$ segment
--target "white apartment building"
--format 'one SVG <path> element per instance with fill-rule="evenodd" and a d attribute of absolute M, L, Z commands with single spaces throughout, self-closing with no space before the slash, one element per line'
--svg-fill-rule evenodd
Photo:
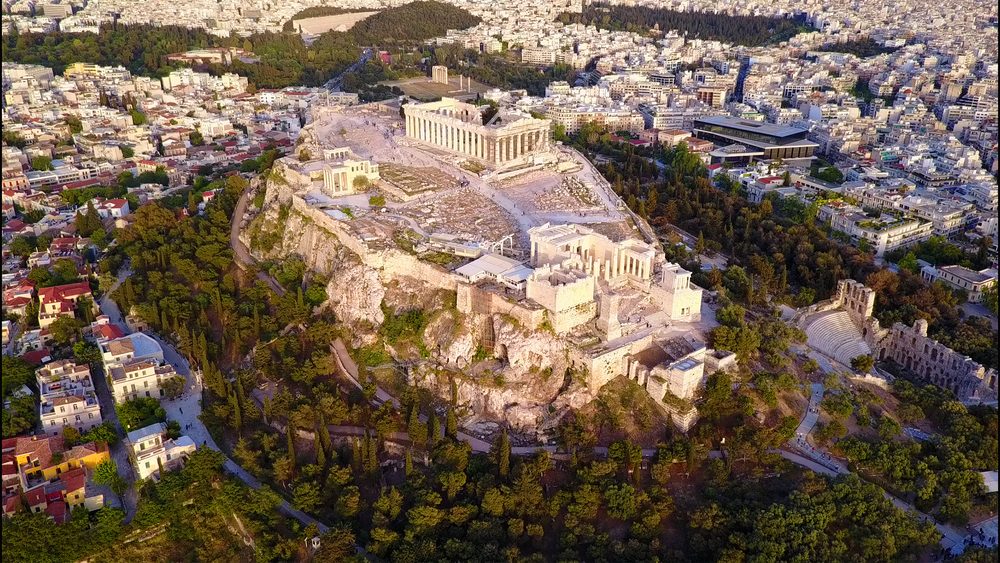
<path fill-rule="evenodd" d="M 937 268 L 933 266 L 925 266 L 921 271 L 922 278 L 929 283 L 940 281 L 953 288 L 965 291 L 967 295 L 967 301 L 971 303 L 978 303 L 982 301 L 983 291 L 997 285 L 997 269 L 990 268 L 977 271 L 958 265 L 950 265 Z"/>
<path fill-rule="evenodd" d="M 549 105 L 544 111 L 546 117 L 554 123 L 562 126 L 567 133 L 575 133 L 586 123 L 596 123 L 612 131 L 618 131 L 625 130 L 633 133 L 637 133 L 645 128 L 643 116 L 637 111 L 625 106 L 616 106 L 610 105 L 600 106 L 578 105 Z"/>
<path fill-rule="evenodd" d="M 163 361 L 164 358 L 162 348 L 156 340 L 140 331 L 123 337 L 98 343 L 102 356 L 102 360 L 106 368 L 131 362 L 144 360 Z"/>
<path fill-rule="evenodd" d="M 916 218 L 899 218 L 889 215 L 884 215 L 879 218 L 871 218 L 864 214 L 854 211 L 827 210 L 821 210 L 821 214 L 830 217 L 830 224 L 833 229 L 849 236 L 853 244 L 859 246 L 867 244 L 876 257 L 881 257 L 887 252 L 900 248 L 911 246 L 930 238 L 933 234 L 933 226 L 931 222 Z"/>
<path fill-rule="evenodd" d="M 108 374 L 112 388 L 112 392 L 116 402 L 120 403 L 139 398 L 154 398 L 159 399 L 164 396 L 163 384 L 168 380 L 178 376 L 173 367 L 169 364 L 152 360 L 139 360 L 111 367 Z"/>
<path fill-rule="evenodd" d="M 175 439 L 166 439 L 166 425 L 162 423 L 157 423 L 128 433 L 126 438 L 129 449 L 130 456 L 136 468 L 140 481 L 152 477 L 158 479 L 161 469 L 168 471 L 176 469 L 182 466 L 187 458 L 196 450 L 196 445 L 189 436 L 181 436 Z"/>
<path fill-rule="evenodd" d="M 58 360 L 45 365 L 37 370 L 36 375 L 40 398 L 39 405 L 40 426 L 46 435 L 59 436 L 65 427 L 73 427 L 82 433 L 99 426 L 102 422 L 100 407 L 93 384 L 89 367 L 85 364 L 76 364 L 70 360 Z"/>

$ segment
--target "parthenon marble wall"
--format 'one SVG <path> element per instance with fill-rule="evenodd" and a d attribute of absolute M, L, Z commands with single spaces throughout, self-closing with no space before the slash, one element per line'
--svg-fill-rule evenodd
<path fill-rule="evenodd" d="M 478 107 L 445 97 L 441 101 L 422 104 L 409 104 L 404 106 L 406 133 L 408 137 L 430 145 L 469 156 L 494 165 L 502 165 L 520 160 L 529 155 L 546 149 L 549 145 L 549 121 L 515 114 L 502 114 L 500 123 L 489 125 L 481 124 L 481 114 Z"/>

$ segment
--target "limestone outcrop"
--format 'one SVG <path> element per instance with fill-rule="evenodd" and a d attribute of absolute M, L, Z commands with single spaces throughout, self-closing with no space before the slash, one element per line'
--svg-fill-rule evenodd
<path fill-rule="evenodd" d="M 456 307 L 453 275 L 391 245 L 370 247 L 351 235 L 341 223 L 304 204 L 300 187 L 283 181 L 279 166 L 268 181 L 260 210 L 241 233 L 241 238 L 260 262 L 298 255 L 310 270 L 328 279 L 326 307 L 351 328 L 352 347 L 368 346 L 379 340 L 379 328 L 386 320 L 386 315 L 420 308 L 428 318 L 418 340 L 385 347 L 396 359 L 411 366 L 408 370 L 410 383 L 427 388 L 445 400 L 451 397 L 453 379 L 463 413 L 479 420 L 503 421 L 528 432 L 545 426 L 568 408 L 578 408 L 592 399 L 585 386 L 572 380 L 566 342 L 549 331 L 528 329 L 514 318 L 503 314 L 460 313 Z"/>

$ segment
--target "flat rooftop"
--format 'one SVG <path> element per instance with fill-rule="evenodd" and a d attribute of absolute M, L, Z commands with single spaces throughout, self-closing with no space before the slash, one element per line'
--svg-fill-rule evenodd
<path fill-rule="evenodd" d="M 703 123 L 725 127 L 766 135 L 778 137 L 786 137 L 803 133 L 805 129 L 800 128 L 788 125 L 781 125 L 754 121 L 738 118 L 723 116 L 710 116 L 696 119 L 694 123 L 696 129 L 699 123 Z"/>
<path fill-rule="evenodd" d="M 947 272 L 959 278 L 974 284 L 986 282 L 997 277 L 997 271 L 993 269 L 985 269 L 980 271 L 976 271 L 959 265 L 951 265 L 939 268 L 940 271 Z"/>

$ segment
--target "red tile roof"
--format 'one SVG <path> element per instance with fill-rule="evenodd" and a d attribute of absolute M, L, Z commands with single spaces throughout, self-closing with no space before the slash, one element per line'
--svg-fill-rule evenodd
<path fill-rule="evenodd" d="M 63 483 L 67 494 L 83 489 L 86 485 L 86 472 L 81 468 L 76 468 L 63 473 L 58 477 Z"/>
<path fill-rule="evenodd" d="M 117 325 L 109 324 L 102 324 L 104 325 L 99 325 L 95 331 L 95 335 L 101 338 L 110 339 L 115 339 L 123 337 L 125 334 Z"/>
<path fill-rule="evenodd" d="M 25 492 L 26 501 L 29 507 L 34 507 L 42 504 L 46 502 L 45 487 L 39 486 Z"/>
<path fill-rule="evenodd" d="M 38 460 L 40 468 L 50 467 L 52 455 L 65 450 L 63 436 L 58 436 L 46 437 L 31 436 L 29 437 L 18 437 L 15 449 L 15 456 L 29 455 L 29 460 Z"/>
<path fill-rule="evenodd" d="M 45 512 L 54 519 L 57 524 L 61 524 L 66 523 L 69 519 L 69 511 L 65 502 L 61 500 L 57 500 L 48 504 Z"/>
<path fill-rule="evenodd" d="M 51 351 L 47 348 L 44 347 L 38 350 L 32 350 L 21 355 L 21 358 L 27 362 L 34 365 L 40 365 L 51 355 Z"/>
<path fill-rule="evenodd" d="M 41 288 L 37 291 L 40 303 L 49 303 L 74 299 L 84 295 L 91 295 L 90 285 L 86 282 L 77 282 L 75 283 L 45 288 Z"/>

